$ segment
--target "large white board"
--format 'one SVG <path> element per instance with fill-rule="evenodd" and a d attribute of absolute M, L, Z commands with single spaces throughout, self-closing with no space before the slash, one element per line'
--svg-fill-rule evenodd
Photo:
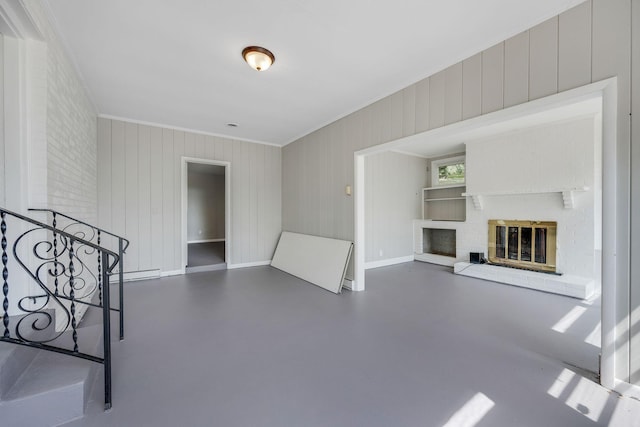
<path fill-rule="evenodd" d="M 340 293 L 350 256 L 352 251 L 353 243 L 347 241 L 289 232 L 282 232 L 271 263 L 272 266 L 297 277 L 335 293 Z"/>

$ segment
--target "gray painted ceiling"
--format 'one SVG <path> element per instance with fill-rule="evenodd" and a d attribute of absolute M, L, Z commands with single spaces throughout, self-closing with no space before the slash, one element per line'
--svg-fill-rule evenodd
<path fill-rule="evenodd" d="M 269 0 L 107 0 L 45 0 L 48 10 L 82 77 L 100 115 L 181 128 L 239 139 L 283 145 L 553 16 L 584 0 Z M 266 72 L 253 71 L 241 58 L 241 50 L 247 45 L 261 45 L 273 51 L 276 57 L 274 65 Z M 225 125 L 230 122 L 239 123 L 236 129 Z"/>

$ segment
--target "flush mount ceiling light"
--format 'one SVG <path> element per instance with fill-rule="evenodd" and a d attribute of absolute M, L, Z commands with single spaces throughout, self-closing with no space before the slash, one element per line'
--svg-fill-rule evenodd
<path fill-rule="evenodd" d="M 242 55 L 246 62 L 253 68 L 258 71 L 265 71 L 272 65 L 275 60 L 273 53 L 266 49 L 261 47 L 255 46 L 250 46 L 243 49 Z"/>

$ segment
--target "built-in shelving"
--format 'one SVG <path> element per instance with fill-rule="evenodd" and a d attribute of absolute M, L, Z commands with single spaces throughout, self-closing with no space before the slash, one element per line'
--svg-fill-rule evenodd
<path fill-rule="evenodd" d="M 422 219 L 448 221 L 466 221 L 466 197 L 462 196 L 466 187 L 463 183 L 459 185 L 447 185 L 431 187 L 426 187 L 422 189 L 423 208 Z"/>

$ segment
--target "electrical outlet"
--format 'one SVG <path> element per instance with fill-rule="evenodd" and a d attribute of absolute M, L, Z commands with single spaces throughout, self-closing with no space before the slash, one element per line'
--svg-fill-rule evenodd
<path fill-rule="evenodd" d="M 379 256 L 382 257 L 383 255 L 383 251 L 381 248 L 379 251 Z"/>

